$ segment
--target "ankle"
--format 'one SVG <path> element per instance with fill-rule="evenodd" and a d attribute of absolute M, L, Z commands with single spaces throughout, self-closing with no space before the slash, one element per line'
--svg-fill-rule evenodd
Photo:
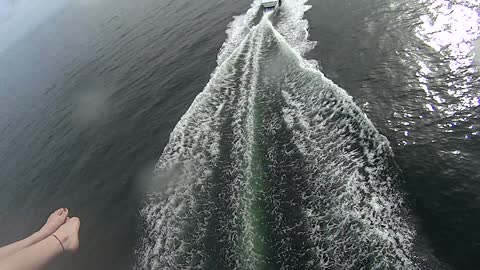
<path fill-rule="evenodd" d="M 70 238 L 68 234 L 65 234 L 57 232 L 51 235 L 54 236 L 64 247 L 68 242 L 69 238 Z"/>
<path fill-rule="evenodd" d="M 49 241 L 49 245 L 54 246 L 57 254 L 60 254 L 65 253 L 65 250 L 63 245 L 59 239 L 52 234 L 53 235 L 51 235 L 43 241 L 40 243 L 43 243 L 47 241 Z"/>

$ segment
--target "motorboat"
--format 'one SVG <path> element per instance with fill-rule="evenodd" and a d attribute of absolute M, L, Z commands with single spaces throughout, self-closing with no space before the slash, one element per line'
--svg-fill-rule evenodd
<path fill-rule="evenodd" d="M 261 3 L 263 7 L 265 12 L 269 11 L 273 11 L 278 7 L 281 5 L 281 0 L 262 0 Z"/>

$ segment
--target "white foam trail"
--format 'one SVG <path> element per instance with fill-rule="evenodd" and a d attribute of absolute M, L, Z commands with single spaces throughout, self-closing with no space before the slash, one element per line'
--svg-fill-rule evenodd
<path fill-rule="evenodd" d="M 313 7 L 305 4 L 309 1 L 307 0 L 298 0 L 294 1 L 284 1 L 282 7 L 282 17 L 287 18 L 283 20 L 281 18 L 279 22 L 276 26 L 276 29 L 285 39 L 291 47 L 303 56 L 310 51 L 316 46 L 316 41 L 309 41 L 309 23 L 304 17 L 305 12 Z"/>
<path fill-rule="evenodd" d="M 251 202 L 251 189 L 247 180 L 251 179 L 251 169 L 252 164 L 251 159 L 253 150 L 252 150 L 254 139 L 254 129 L 255 121 L 254 116 L 255 114 L 254 107 L 257 91 L 259 71 L 258 62 L 261 54 L 263 37 L 257 26 L 252 35 L 256 38 L 255 42 L 252 42 L 252 47 L 248 50 L 252 52 L 252 65 L 251 67 L 252 77 L 248 91 L 245 91 L 245 96 L 247 96 L 246 123 L 243 129 L 238 129 L 239 133 L 238 134 L 239 138 L 244 137 L 246 142 L 244 146 L 239 147 L 235 152 L 237 156 L 244 160 L 243 165 L 243 170 L 241 174 L 244 177 L 240 183 L 242 189 L 239 194 L 243 207 L 238 209 L 238 212 L 242 219 L 243 228 L 241 242 L 243 246 L 241 246 L 236 250 L 241 250 L 245 253 L 243 257 L 239 257 L 240 261 L 237 265 L 241 268 L 254 269 L 256 261 L 256 256 L 254 250 L 254 245 L 253 241 L 255 232 L 251 213 L 249 210 Z M 243 131 L 243 135 L 239 132 Z"/>
<path fill-rule="evenodd" d="M 411 252 L 415 233 L 402 216 L 403 199 L 393 187 L 392 179 L 389 175 L 390 164 L 393 154 L 387 139 L 378 132 L 373 124 L 354 102 L 349 95 L 301 57 L 301 48 L 309 48 L 304 45 L 290 47 L 291 39 L 285 38 L 271 26 L 285 53 L 281 58 L 286 58 L 290 55 L 295 56 L 287 60 L 286 66 L 294 62 L 303 70 L 299 72 L 287 71 L 284 80 L 285 88 L 282 92 L 288 105 L 283 110 L 285 120 L 294 133 L 294 141 L 310 166 L 306 168 L 309 173 L 313 192 L 308 190 L 304 195 L 310 203 L 306 204 L 305 214 L 310 224 L 312 241 L 317 243 L 318 265 L 326 268 L 355 269 L 359 266 L 354 263 L 373 254 L 384 256 L 383 260 L 370 263 L 370 269 L 384 269 L 393 267 L 397 269 L 413 269 L 417 267 L 413 261 Z M 350 252 L 355 251 L 355 256 L 350 256 L 344 248 L 356 241 L 362 241 L 356 251 L 352 246 Z M 342 233 L 356 227 L 357 235 L 349 239 Z M 369 253 L 362 253 L 360 248 L 370 247 Z M 333 195 L 334 200 L 326 199 L 329 195 Z M 324 194 L 327 189 L 331 194 Z M 327 229 L 328 237 L 324 238 Z"/>
<path fill-rule="evenodd" d="M 385 269 L 393 266 L 400 269 L 414 269 L 410 256 L 414 234 L 401 215 L 402 199 L 393 189 L 392 180 L 388 175 L 388 160 L 390 156 L 390 150 L 387 140 L 372 127 L 370 122 L 348 97 L 343 95 L 343 90 L 325 80 L 323 85 L 316 85 L 316 89 L 324 89 L 317 99 L 311 97 L 316 95 L 311 92 L 306 95 L 297 92 L 300 87 L 294 85 L 290 87 L 296 91 L 284 91 L 283 94 L 289 106 L 284 109 L 285 120 L 294 132 L 294 140 L 309 165 L 306 169 L 310 176 L 311 189 L 303 193 L 306 200 L 305 213 L 310 225 L 312 242 L 316 243 L 317 263 L 327 268 L 332 267 L 340 269 L 357 269 L 355 263 L 364 260 L 372 255 L 377 258 L 385 256 L 382 261 L 372 263 L 371 269 Z M 349 251 L 344 249 L 350 245 Z M 362 251 L 363 247 L 370 251 Z"/>
<path fill-rule="evenodd" d="M 217 63 L 219 67 L 233 52 L 238 46 L 245 38 L 248 34 L 253 26 L 253 21 L 261 5 L 261 0 L 254 0 L 249 8 L 246 13 L 238 16 L 235 16 L 229 26 L 226 32 L 227 34 L 227 39 L 223 44 L 221 48 L 217 58 Z"/>
<path fill-rule="evenodd" d="M 236 17 L 230 26 L 227 39 L 218 56 L 218 66 L 203 92 L 198 95 L 187 112 L 181 119 L 171 134 L 170 139 L 156 167 L 157 174 L 171 173 L 177 176 L 173 177 L 178 181 L 162 195 L 151 195 L 154 199 L 141 211 L 146 227 L 144 237 L 137 252 L 137 263 L 134 269 L 151 269 L 177 267 L 184 268 L 191 268 L 194 260 L 196 268 L 202 268 L 205 258 L 195 259 L 202 255 L 189 250 L 182 239 L 189 217 L 195 215 L 195 207 L 197 203 L 195 197 L 196 189 L 205 187 L 205 181 L 210 177 L 218 158 L 220 136 L 219 131 L 225 104 L 228 104 L 235 95 L 233 85 L 236 85 L 235 70 L 234 66 L 242 56 L 242 50 L 246 47 L 251 46 L 250 33 L 251 22 L 258 10 L 260 1 L 255 1 L 246 14 Z M 244 112 L 248 113 L 248 99 L 245 93 L 247 77 L 242 76 L 241 101 Z M 193 237 L 202 237 L 202 231 L 206 225 L 200 221 L 198 231 Z M 247 129 L 235 120 L 237 135 L 241 134 L 240 129 Z M 242 144 L 238 140 L 236 144 L 237 154 L 243 152 L 241 148 Z M 235 207 L 239 207 L 239 200 L 231 199 Z M 233 187 L 241 187 L 238 179 Z M 240 163 L 236 170 L 242 170 Z M 157 197 L 167 199 L 158 201 Z M 247 74 L 248 70 L 243 69 L 243 73 Z M 235 221 L 241 219 L 237 217 Z"/>
<path fill-rule="evenodd" d="M 229 95 L 233 81 L 232 66 L 227 63 L 218 68 L 203 92 L 196 98 L 188 111 L 181 119 L 170 136 L 170 140 L 157 164 L 156 170 L 158 174 L 169 173 L 179 182 L 165 192 L 165 201 L 154 201 L 141 211 L 147 227 L 145 231 L 147 232 L 138 262 L 136 269 L 154 269 L 158 267 L 170 267 L 174 265 L 181 266 L 176 260 L 179 255 L 183 256 L 182 260 L 188 265 L 196 255 L 187 249 L 185 245 L 181 243 L 183 230 L 188 221 L 188 217 L 193 216 L 195 212 L 195 189 L 202 188 L 206 180 L 210 177 L 219 153 L 219 142 L 220 138 L 219 129 L 221 122 L 221 115 L 225 103 L 233 95 Z M 240 54 L 238 53 L 231 57 L 233 62 Z M 196 265 L 201 266 L 203 261 L 199 260 Z M 153 245 L 148 243 L 150 240 L 154 241 Z"/>
<path fill-rule="evenodd" d="M 232 269 L 255 269 L 258 262 L 254 243 L 257 232 L 251 208 L 253 192 L 251 185 L 254 145 L 265 143 L 255 138 L 255 125 L 263 116 L 255 110 L 260 96 L 266 103 L 259 106 L 269 106 L 271 97 L 267 96 L 271 81 L 277 81 L 276 90 L 284 103 L 280 113 L 282 119 L 273 119 L 261 128 L 273 135 L 285 123 L 292 135 L 292 141 L 304 159 L 304 175 L 298 176 L 308 188 L 301 193 L 303 214 L 309 229 L 311 265 L 321 269 L 357 269 L 367 265 L 369 269 L 416 269 L 410 254 L 414 232 L 402 218 L 402 197 L 393 189 L 389 163 L 392 155 L 387 139 L 382 136 L 345 91 L 323 76 L 313 62 L 305 60 L 303 56 L 313 48 L 315 43 L 308 40 L 308 22 L 302 17 L 309 8 L 305 0 L 285 1 L 279 15 L 279 21 L 275 28 L 265 16 L 258 25 L 252 25 L 261 3 L 256 0 L 245 14 L 234 18 L 227 33 L 228 37 L 218 55 L 218 66 L 204 90 L 195 100 L 173 131 L 156 168 L 158 175 L 168 174 L 177 181 L 163 194 L 154 194 L 141 213 L 145 222 L 145 234 L 137 251 L 138 261 L 135 269 L 202 269 L 206 267 L 209 254 L 204 254 L 203 243 L 212 214 L 202 206 L 217 207 L 204 201 L 203 194 L 208 194 L 215 173 L 221 169 L 222 137 L 230 147 L 228 168 L 221 170 L 224 186 L 218 195 L 231 214 L 231 219 L 223 220 L 220 229 L 227 230 L 222 243 L 228 243 L 229 249 L 219 251 Z M 269 78 L 268 72 L 261 76 L 262 71 L 274 69 L 279 78 Z M 275 67 L 270 64 L 271 53 L 276 53 Z M 293 230 L 279 225 L 278 229 Z"/>

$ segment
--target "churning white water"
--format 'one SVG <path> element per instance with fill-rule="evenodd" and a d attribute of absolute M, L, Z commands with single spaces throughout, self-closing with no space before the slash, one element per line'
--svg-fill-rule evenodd
<path fill-rule="evenodd" d="M 172 179 L 168 189 L 150 194 L 141 214 L 144 220 L 144 232 L 142 241 L 137 250 L 137 269 L 416 269 L 412 254 L 414 231 L 406 221 L 401 196 L 395 189 L 396 171 L 388 141 L 377 130 L 348 94 L 324 76 L 317 68 L 315 62 L 304 59 L 304 55 L 316 45 L 308 39 L 308 22 L 302 17 L 309 8 L 305 1 L 285 1 L 280 10 L 259 19 L 260 1 L 255 1 L 246 13 L 235 18 L 227 31 L 228 36 L 218 56 L 218 65 L 205 89 L 198 96 L 171 134 L 170 139 L 156 167 L 158 178 L 167 177 Z"/>

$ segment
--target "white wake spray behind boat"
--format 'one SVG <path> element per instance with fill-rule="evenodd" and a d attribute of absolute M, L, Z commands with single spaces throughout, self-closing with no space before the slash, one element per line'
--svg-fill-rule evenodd
<path fill-rule="evenodd" d="M 270 269 L 418 269 L 413 248 L 416 232 L 410 225 L 401 194 L 395 188 L 397 173 L 389 143 L 346 92 L 324 76 L 314 63 L 303 58 L 315 45 L 308 38 L 308 22 L 302 17 L 310 7 L 305 0 L 285 1 L 275 26 L 269 19 L 269 13 L 256 22 L 258 11 L 266 1 L 255 0 L 247 12 L 234 18 L 227 31 L 227 38 L 218 55 L 217 66 L 204 90 L 200 93 L 176 126 L 156 166 L 156 180 L 171 179 L 168 188 L 151 191 L 141 211 L 141 238 L 137 248 L 135 270 L 173 269 L 226 269 L 241 270 Z"/>

